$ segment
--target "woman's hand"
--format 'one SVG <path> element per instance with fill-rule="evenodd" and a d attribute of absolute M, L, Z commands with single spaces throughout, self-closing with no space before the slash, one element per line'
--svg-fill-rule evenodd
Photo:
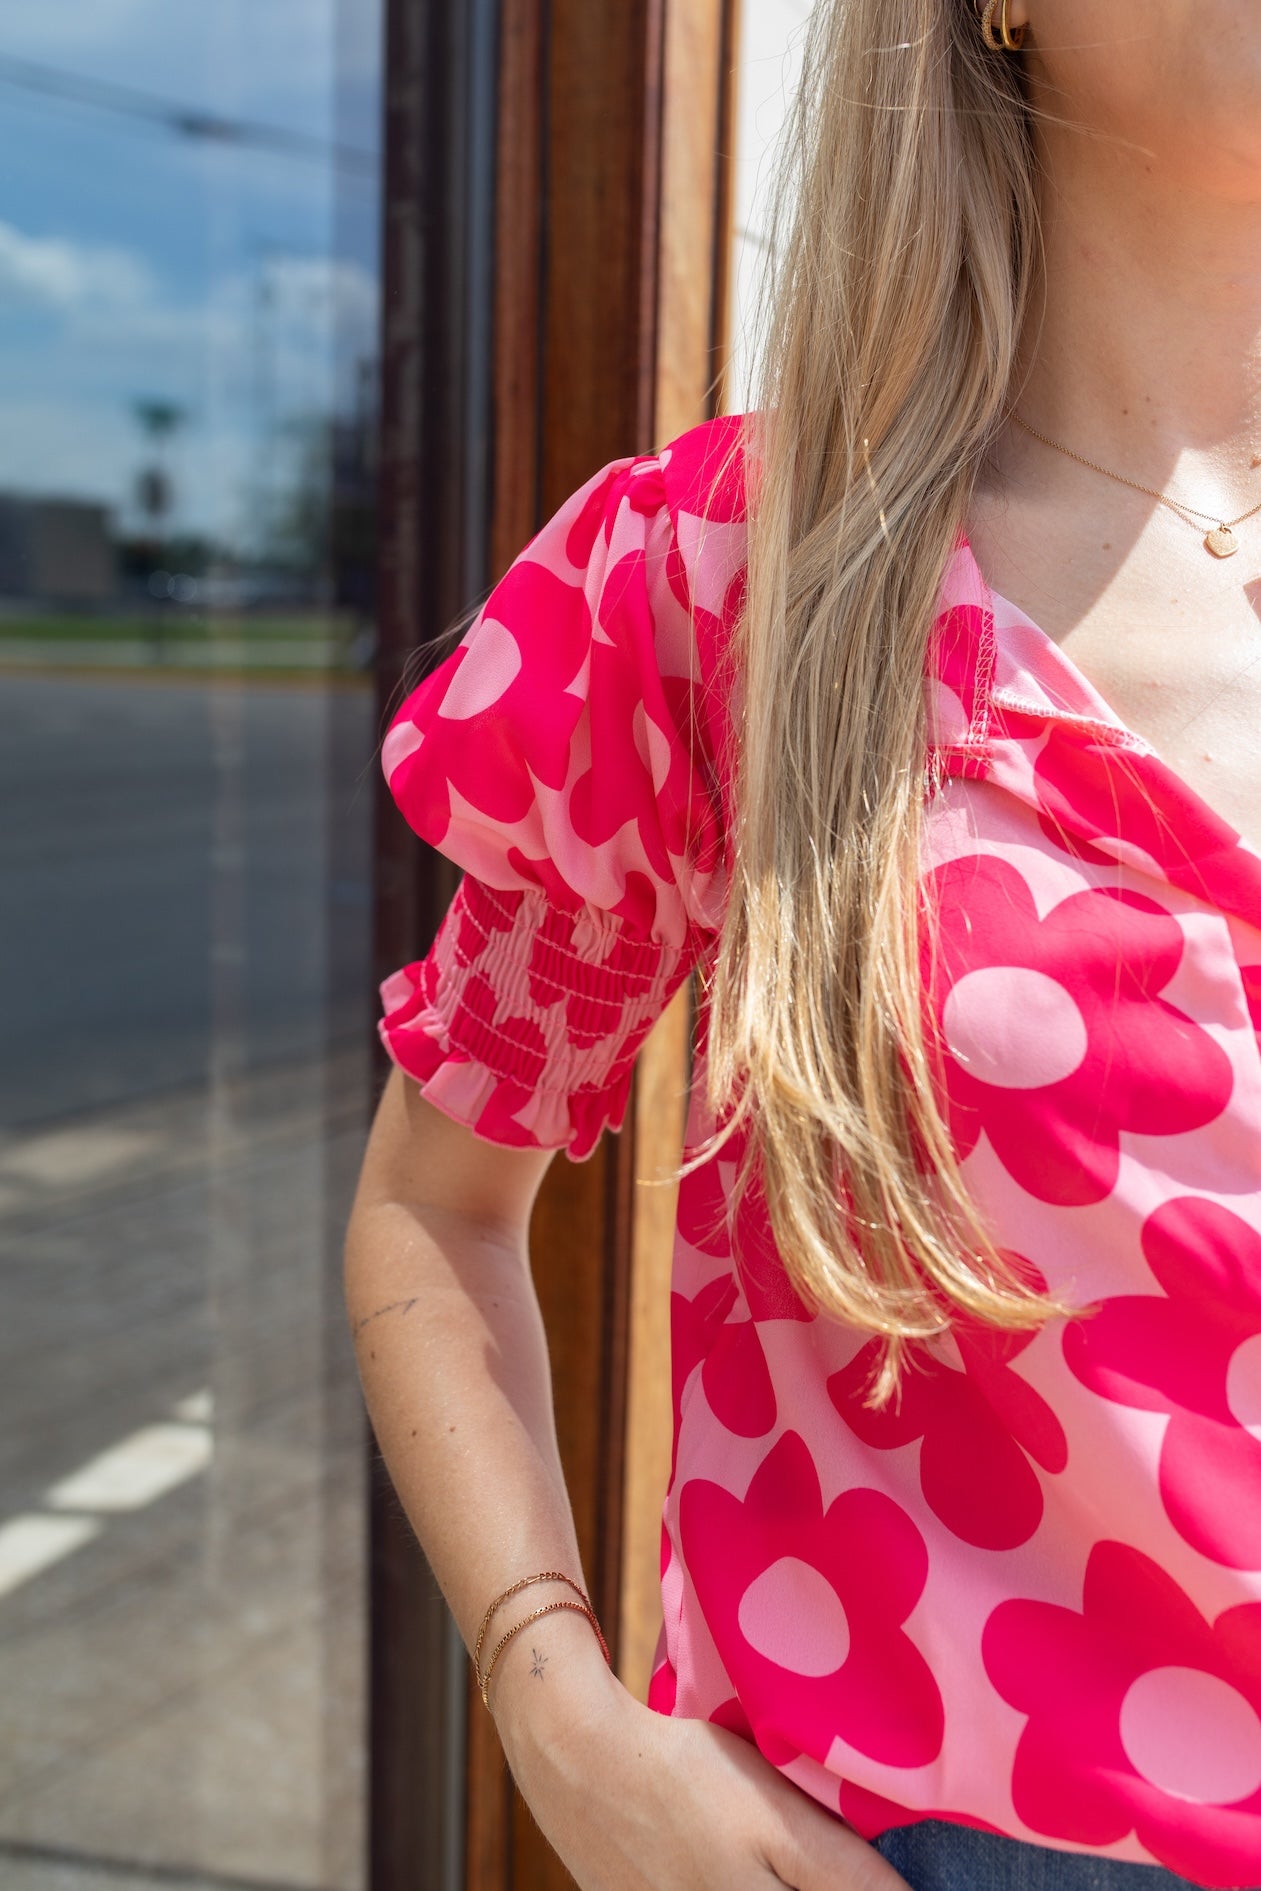
<path fill-rule="evenodd" d="M 583 1891 L 772 1891 L 779 1885 L 799 1891 L 906 1891 L 905 1883 L 877 1852 L 776 1771 L 747 1741 L 707 1722 L 667 1718 L 641 1705 L 610 1676 L 588 1666 L 583 1711 L 558 1714 L 535 1693 L 501 1730 L 518 1785 L 543 1832 Z"/>

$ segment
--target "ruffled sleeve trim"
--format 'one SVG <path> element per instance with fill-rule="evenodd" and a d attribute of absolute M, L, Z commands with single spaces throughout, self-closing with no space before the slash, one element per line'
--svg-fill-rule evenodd
<path fill-rule="evenodd" d="M 381 1038 L 392 1060 L 419 1084 L 428 1101 L 487 1140 L 512 1146 L 565 1149 L 574 1161 L 590 1156 L 604 1127 L 619 1129 L 625 1116 L 633 1064 L 642 1040 L 694 963 L 695 952 L 628 935 L 620 919 L 588 908 L 561 911 L 538 890 L 502 891 L 465 877 L 426 959 L 404 967 L 382 985 Z"/>

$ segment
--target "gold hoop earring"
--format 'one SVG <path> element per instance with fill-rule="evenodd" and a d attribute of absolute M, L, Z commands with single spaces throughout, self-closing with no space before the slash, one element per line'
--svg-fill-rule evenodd
<path fill-rule="evenodd" d="M 1023 44 L 1027 27 L 1023 24 L 1013 32 L 1009 19 L 1009 0 L 1003 0 L 1000 24 L 1001 38 L 995 38 L 991 22 L 1000 0 L 988 0 L 982 20 L 982 32 L 987 46 L 992 50 L 1019 51 Z"/>

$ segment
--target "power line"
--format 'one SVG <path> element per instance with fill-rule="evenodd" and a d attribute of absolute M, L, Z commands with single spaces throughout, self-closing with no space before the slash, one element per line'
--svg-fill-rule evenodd
<path fill-rule="evenodd" d="M 257 121 L 232 118 L 112 82 L 82 77 L 40 63 L 0 56 L 0 82 L 90 107 L 148 121 L 185 138 L 274 151 L 287 156 L 375 175 L 380 165 L 379 155 L 371 151 L 322 140 L 306 134 Z"/>

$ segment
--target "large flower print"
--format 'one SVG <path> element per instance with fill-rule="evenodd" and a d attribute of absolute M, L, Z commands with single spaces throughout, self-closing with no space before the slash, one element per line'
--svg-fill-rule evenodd
<path fill-rule="evenodd" d="M 985 1626 L 982 1655 L 988 1675 L 1003 1699 L 1029 1718 L 1017 1746 L 1012 1783 L 1016 1813 L 1032 1830 L 1047 1837 L 1101 1848 L 1133 1834 L 1166 1868 L 1209 1886 L 1255 1884 L 1261 1819 L 1261 1603 L 1238 1604 L 1208 1623 L 1168 1573 L 1131 1546 L 1105 1541 L 1093 1549 L 1085 1573 L 1082 1611 L 1025 1598 L 1000 1603 Z"/>
<path fill-rule="evenodd" d="M 671 1294 L 671 1349 L 676 1448 L 680 1426 L 684 1385 L 699 1362 L 707 1402 L 718 1421 L 734 1434 L 746 1437 L 762 1437 L 775 1425 L 777 1410 L 775 1390 L 754 1321 L 747 1319 L 727 1320 L 737 1298 L 736 1280 L 729 1274 L 707 1283 L 692 1299 L 676 1292 Z"/>
<path fill-rule="evenodd" d="M 1144 1254 L 1165 1295 L 1125 1295 L 1107 1299 L 1092 1317 L 1067 1324 L 1063 1354 L 1073 1373 L 1096 1394 L 1115 1403 L 1170 1414 L 1160 1456 L 1160 1493 L 1174 1527 L 1197 1550 L 1226 1566 L 1261 1570 L 1261 1234 L 1226 1207 L 1208 1200 L 1180 1196 L 1148 1217 L 1142 1235 Z"/>
<path fill-rule="evenodd" d="M 697 1363 L 703 1360 L 702 1379 L 710 1408 L 722 1424 L 738 1436 L 762 1437 L 775 1425 L 778 1407 L 770 1371 L 757 1330 L 757 1322 L 779 1319 L 806 1322 L 813 1317 L 792 1287 L 770 1230 L 763 1197 L 754 1182 L 743 1194 L 733 1216 L 718 1159 L 711 1160 L 682 1179 L 678 1211 L 678 1232 L 688 1244 L 707 1256 L 728 1260 L 731 1272 L 708 1283 L 691 1298 L 672 1294 L 672 1355 L 676 1437 L 684 1384 Z M 730 1170 L 738 1166 L 742 1151 L 735 1139 L 726 1153 Z"/>
<path fill-rule="evenodd" d="M 1171 884 L 1229 907 L 1247 898 L 1246 885 L 1254 879 L 1256 862 L 1235 830 L 1158 757 L 1108 741 L 1085 741 L 1079 731 L 1064 725 L 1052 725 L 1034 763 L 1041 828 L 1059 847 L 1091 862 L 1137 856 L 1155 860 Z"/>
<path fill-rule="evenodd" d="M 917 1346 L 903 1381 L 900 1401 L 877 1410 L 864 1403 L 881 1347 L 877 1340 L 863 1347 L 851 1363 L 828 1379 L 828 1393 L 845 1423 L 865 1445 L 885 1451 L 922 1439 L 918 1471 L 925 1501 L 937 1517 L 961 1540 L 986 1549 L 1010 1549 L 1028 1540 L 1040 1525 L 1044 1506 L 1041 1483 L 1030 1458 L 1048 1472 L 1062 1472 L 1068 1459 L 1066 1437 L 1050 1406 L 1013 1367 L 1013 1361 L 1034 1341 L 1034 1333 L 1012 1333 L 960 1319 L 953 1328 L 957 1365 L 926 1346 Z"/>
<path fill-rule="evenodd" d="M 586 897 L 639 925 L 652 926 L 660 890 L 674 888 L 678 862 L 686 856 L 700 875 L 713 872 L 720 851 L 715 813 L 698 771 L 687 678 L 661 671 L 656 639 L 687 625 L 686 609 L 657 583 L 655 573 L 671 540 L 659 467 L 618 461 L 562 507 L 501 579 L 459 647 L 408 696 L 392 723 L 381 753 L 392 794 L 414 831 L 480 877 L 499 885 L 503 870 L 545 889 L 559 907 L 573 909 Z"/>
<path fill-rule="evenodd" d="M 737 1735 L 752 1744 L 756 1744 L 755 1735 L 739 1699 L 733 1696 L 723 1702 L 708 1715 L 709 1722 Z M 765 1744 L 760 1749 L 765 1757 L 775 1766 L 787 1766 L 800 1757 L 800 1749 L 791 1743 L 779 1741 L 773 1734 L 763 1734 Z"/>
<path fill-rule="evenodd" d="M 1241 967 L 1245 998 L 1250 1020 L 1255 1030 L 1261 1033 L 1261 964 Z"/>
<path fill-rule="evenodd" d="M 924 1658 L 902 1628 L 927 1580 L 927 1553 L 922 1538 L 908 1515 L 880 1492 L 847 1489 L 824 1511 L 818 1474 L 804 1439 L 789 1430 L 780 1438 L 756 1471 L 743 1501 L 716 1483 L 694 1478 L 681 1488 L 679 1515 L 683 1552 L 702 1611 L 760 1748 L 766 1752 L 791 1748 L 824 1763 L 837 1736 L 881 1763 L 910 1767 L 930 1763 L 940 1750 L 944 1717 L 940 1693 Z"/>
<path fill-rule="evenodd" d="M 1133 892 L 1093 889 L 1069 895 L 1040 920 L 1029 885 L 1013 866 L 992 854 L 951 860 L 928 876 L 927 893 L 938 923 L 939 951 L 929 973 L 945 1052 L 942 1061 L 951 1128 L 961 1155 L 970 1153 L 984 1132 L 1008 1172 L 1030 1193 L 1049 1203 L 1079 1205 L 1104 1201 L 1117 1182 L 1121 1132 L 1155 1135 L 1190 1131 L 1214 1119 L 1226 1105 L 1233 1084 L 1229 1059 L 1207 1033 L 1159 995 L 1178 969 L 1185 941 L 1177 921 L 1155 903 Z"/>
<path fill-rule="evenodd" d="M 1003 1836 L 1000 1828 L 977 1816 L 952 1809 L 908 1807 L 850 1781 L 843 1781 L 839 1793 L 839 1807 L 842 1818 L 862 1837 L 871 1840 L 890 1829 L 927 1820 L 940 1820 Z"/>
<path fill-rule="evenodd" d="M 535 804 L 538 782 L 557 792 L 565 787 L 572 735 L 584 708 L 582 695 L 567 693 L 588 658 L 592 637 L 592 611 L 582 589 L 527 553 L 509 569 L 461 645 L 407 697 L 382 751 L 391 791 L 411 824 L 436 846 L 445 838 L 444 798 L 433 794 L 429 784 L 444 778 L 456 795 L 491 819 L 510 826 L 524 819 Z"/>
<path fill-rule="evenodd" d="M 680 1191 L 679 1228 L 685 1239 L 711 1256 L 730 1256 L 750 1315 L 755 1321 L 788 1320 L 806 1322 L 814 1317 L 794 1289 L 775 1241 L 765 1197 L 756 1174 L 740 1193 L 734 1212 L 724 1185 L 723 1169 L 732 1177 L 731 1188 L 735 1194 L 735 1173 L 742 1167 L 746 1150 L 742 1136 L 734 1136 L 722 1153 L 722 1161 L 713 1160 L 687 1178 Z"/>

